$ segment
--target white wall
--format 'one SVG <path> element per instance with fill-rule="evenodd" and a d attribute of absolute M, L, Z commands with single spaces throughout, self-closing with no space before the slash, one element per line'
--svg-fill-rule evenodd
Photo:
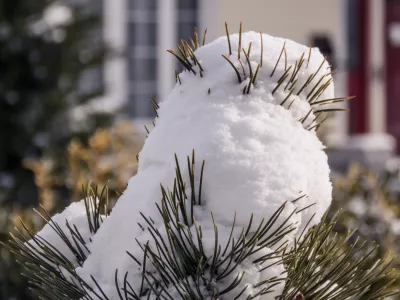
<path fill-rule="evenodd" d="M 127 0 L 114 0 L 110 1 L 104 0 L 104 37 L 107 45 L 114 51 L 121 53 L 125 52 L 127 41 L 126 13 L 127 7 Z M 105 62 L 105 83 L 106 93 L 103 103 L 106 109 L 113 109 L 118 108 L 126 102 L 127 96 L 127 66 L 126 59 L 120 55 L 117 55 Z"/>
<path fill-rule="evenodd" d="M 304 44 L 309 44 L 309 38 L 312 33 L 326 33 L 331 36 L 335 43 L 339 36 L 340 25 L 339 24 L 340 4 L 338 0 L 253 0 L 249 1 L 237 0 L 220 0 L 215 2 L 218 8 L 220 22 L 217 33 L 220 35 L 224 35 L 224 21 L 228 22 L 232 32 L 238 31 L 239 22 L 243 20 L 244 29 L 249 30 L 261 31 L 273 35 L 280 36 L 291 39 Z"/>

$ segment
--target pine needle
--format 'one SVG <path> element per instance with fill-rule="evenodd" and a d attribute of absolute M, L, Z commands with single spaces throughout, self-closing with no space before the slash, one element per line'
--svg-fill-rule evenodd
<path fill-rule="evenodd" d="M 195 26 L 194 31 L 195 44 L 196 48 L 194 49 L 198 49 L 199 47 L 199 39 L 197 31 L 197 29 Z"/>
<path fill-rule="evenodd" d="M 293 82 L 298 74 L 305 60 L 304 57 L 305 53 L 303 52 L 301 57 L 300 58 L 297 68 L 297 70 L 295 67 L 295 71 L 293 77 L 290 81 Z"/>
<path fill-rule="evenodd" d="M 263 47 L 263 36 L 261 32 L 260 31 L 261 46 L 261 50 L 260 61 L 260 65 L 262 68 L 263 60 L 263 52 L 264 54 Z"/>
<path fill-rule="evenodd" d="M 282 55 L 285 51 L 285 49 L 286 41 L 285 41 L 279 56 L 274 68 L 272 72 L 271 73 L 270 77 L 272 77 L 274 74 L 280 60 L 282 56 Z M 285 71 L 286 69 L 286 64 L 287 64 L 285 61 Z"/>
<path fill-rule="evenodd" d="M 278 82 L 277 86 L 276 86 L 272 92 L 272 96 L 282 84 L 286 79 L 289 75 L 287 72 L 286 74 L 284 74 Z"/>
<path fill-rule="evenodd" d="M 232 62 L 229 58 L 222 54 L 222 57 L 231 65 L 235 72 L 237 76 L 239 83 L 239 85 L 242 81 L 239 71 L 237 68 Z"/>
<path fill-rule="evenodd" d="M 251 46 L 252 48 L 252 42 L 250 42 L 248 46 L 247 55 L 248 56 L 250 56 Z"/>
<path fill-rule="evenodd" d="M 232 51 L 231 46 L 230 38 L 229 34 L 228 27 L 227 23 L 225 22 L 226 35 L 227 37 L 229 49 L 229 55 L 232 55 Z"/>
<path fill-rule="evenodd" d="M 240 23 L 239 33 L 239 37 L 238 52 L 238 58 L 240 61 L 240 56 L 242 45 L 241 47 L 242 41 L 242 20 Z"/>
<path fill-rule="evenodd" d="M 249 54 L 251 49 L 251 43 L 250 43 L 248 48 L 248 52 L 246 54 L 246 50 L 245 52 L 244 48 L 242 48 L 244 54 L 246 58 L 247 63 L 249 68 L 250 78 L 254 75 L 253 74 L 251 63 L 249 58 Z"/>
<path fill-rule="evenodd" d="M 294 98 L 291 102 L 289 106 L 288 107 L 289 110 L 294 102 L 295 102 L 296 98 Z"/>
<path fill-rule="evenodd" d="M 206 28 L 204 32 L 203 37 L 202 46 L 204 46 L 206 42 L 207 28 Z"/>
<path fill-rule="evenodd" d="M 353 96 L 349 96 L 351 97 L 342 97 L 326 99 L 317 101 L 315 101 L 310 105 L 318 105 L 331 104 L 335 103 L 342 102 L 356 98 Z"/>
<path fill-rule="evenodd" d="M 191 44 L 193 49 L 198 49 L 196 48 L 196 44 L 195 41 L 191 38 L 193 37 L 189 37 L 189 40 Z"/>
<path fill-rule="evenodd" d="M 261 64 L 258 64 L 258 65 L 255 72 L 252 82 L 254 85 L 255 83 L 255 81 L 257 77 Z"/>
<path fill-rule="evenodd" d="M 290 97 L 292 94 L 294 90 L 294 89 L 295 88 L 291 89 L 287 96 L 285 98 L 280 104 L 282 107 Z"/>
<path fill-rule="evenodd" d="M 309 127 L 308 130 L 310 131 L 315 128 L 319 128 L 324 122 L 332 116 L 332 113 L 329 113 L 322 121 L 318 123 L 313 126 Z"/>
<path fill-rule="evenodd" d="M 241 60 L 239 60 L 240 65 L 243 71 L 243 75 L 245 79 L 246 78 L 246 74 L 244 66 Z"/>
<path fill-rule="evenodd" d="M 301 119 L 301 123 L 304 124 L 304 123 L 307 119 L 313 110 L 314 109 L 310 109 L 308 113 L 307 112 L 306 116 Z"/>
<path fill-rule="evenodd" d="M 176 82 L 180 82 L 178 83 L 181 84 L 181 80 L 178 72 L 175 70 L 175 74 Z"/>
<path fill-rule="evenodd" d="M 166 51 L 170 53 L 175 57 L 176 57 L 181 64 L 189 71 L 190 71 L 196 75 L 195 69 L 194 71 L 192 67 L 187 61 L 186 61 L 182 58 L 176 53 L 172 50 L 168 50 Z"/>
<path fill-rule="evenodd" d="M 315 113 L 324 112 L 329 112 L 344 111 L 349 111 L 349 109 L 343 108 L 326 108 L 328 109 L 324 109 L 316 110 Z"/>

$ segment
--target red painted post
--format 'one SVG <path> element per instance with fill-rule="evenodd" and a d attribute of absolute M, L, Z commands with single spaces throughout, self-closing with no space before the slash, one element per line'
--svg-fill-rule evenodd
<path fill-rule="evenodd" d="M 388 0 L 386 2 L 386 93 L 387 97 L 386 112 L 387 131 L 396 138 L 397 144 L 397 150 L 399 153 L 400 147 L 400 1 Z"/>
<path fill-rule="evenodd" d="M 366 133 L 368 128 L 368 103 L 367 99 L 368 69 L 368 60 L 369 14 L 369 0 L 349 0 L 348 13 L 348 45 L 349 53 L 348 86 L 348 94 L 356 97 L 355 101 L 350 101 L 349 132 L 351 134 L 357 134 Z"/>

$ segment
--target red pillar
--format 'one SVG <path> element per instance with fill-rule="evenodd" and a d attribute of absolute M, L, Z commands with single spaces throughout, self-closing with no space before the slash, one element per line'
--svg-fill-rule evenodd
<path fill-rule="evenodd" d="M 397 141 L 397 153 L 400 149 L 400 1 L 395 1 L 386 1 L 386 93 L 387 97 L 386 112 L 386 124 L 388 133 L 395 137 Z"/>
<path fill-rule="evenodd" d="M 369 7 L 369 0 L 349 0 L 348 15 L 348 39 L 349 59 L 348 82 L 348 94 L 352 96 L 356 96 L 355 100 L 350 101 L 349 132 L 351 134 L 355 134 L 366 133 L 368 129 L 367 80 L 368 82 L 368 57 Z"/>

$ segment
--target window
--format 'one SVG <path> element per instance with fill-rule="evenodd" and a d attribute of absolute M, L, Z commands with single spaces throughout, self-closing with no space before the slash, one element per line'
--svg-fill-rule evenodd
<path fill-rule="evenodd" d="M 153 94 L 147 93 L 149 94 L 141 93 L 134 93 L 136 94 L 131 94 L 129 98 L 129 105 L 128 109 L 132 112 L 134 117 L 142 118 L 149 117 L 155 117 L 155 113 L 150 101 L 150 97 L 154 95 L 157 100 L 157 96 Z"/>
<path fill-rule="evenodd" d="M 198 22 L 198 0 L 187 1 L 183 0 L 178 0 L 177 4 L 178 14 L 177 12 L 178 18 L 178 36 L 186 39 L 193 34 L 194 27 L 196 27 Z"/>
<path fill-rule="evenodd" d="M 358 56 L 359 48 L 359 20 L 360 16 L 359 11 L 359 0 L 349 0 L 347 3 L 348 7 L 347 14 L 348 29 L 347 32 L 348 54 L 348 66 L 349 70 L 355 70 L 359 65 L 359 60 Z"/>
<path fill-rule="evenodd" d="M 193 0 L 189 1 L 183 0 L 177 0 L 177 15 L 178 17 L 177 34 L 180 41 L 181 38 L 187 40 L 191 37 L 193 38 L 193 33 L 194 29 L 198 24 L 198 0 Z M 182 71 L 183 69 L 182 65 L 178 61 L 176 67 L 177 71 Z"/>
<path fill-rule="evenodd" d="M 142 46 L 146 46 L 155 45 L 156 43 L 156 38 L 157 24 L 155 23 L 133 23 L 129 24 L 129 44 L 133 46 L 139 45 Z"/>
<path fill-rule="evenodd" d="M 185 9 L 187 9 L 196 11 L 198 5 L 197 0 L 177 0 L 178 8 L 182 10 Z"/>
<path fill-rule="evenodd" d="M 155 116 L 151 105 L 148 100 L 150 96 L 156 94 L 157 84 L 157 69 L 158 65 L 156 48 L 157 46 L 157 0 L 129 0 L 128 21 L 128 62 L 129 94 L 129 105 L 130 115 L 137 118 Z"/>
<path fill-rule="evenodd" d="M 147 80 L 148 81 L 154 81 L 156 77 L 157 71 L 157 60 L 156 58 L 152 58 L 150 59 L 131 59 L 129 65 L 129 72 L 130 72 L 129 76 L 131 80 L 143 81 Z"/>
<path fill-rule="evenodd" d="M 147 9 L 152 10 L 156 10 L 157 8 L 156 0 L 130 0 L 129 3 L 129 9 L 138 10 L 142 10 Z M 188 2 L 190 2 L 189 0 Z"/>

